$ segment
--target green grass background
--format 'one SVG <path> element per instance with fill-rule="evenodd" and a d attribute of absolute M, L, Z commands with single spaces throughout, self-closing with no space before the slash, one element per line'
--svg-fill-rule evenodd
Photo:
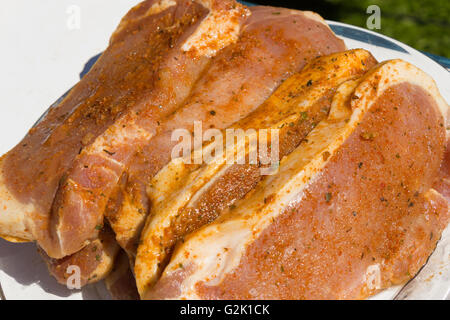
<path fill-rule="evenodd" d="M 326 0 L 329 4 L 334 5 L 336 12 L 331 14 L 336 16 L 339 21 L 363 27 L 366 27 L 366 21 L 369 14 L 362 15 L 361 12 L 365 13 L 368 5 L 378 5 L 381 10 L 381 29 L 375 31 L 399 40 L 419 50 L 425 51 L 450 58 L 450 0 L 424 0 L 420 1 L 408 0 L 362 0 L 358 1 Z"/>
<path fill-rule="evenodd" d="M 296 0 L 292 1 L 284 0 L 255 0 L 256 3 L 316 11 L 326 19 L 338 21 L 366 28 L 366 24 L 367 18 L 371 15 L 366 13 L 367 7 L 371 5 L 378 5 L 381 10 L 381 29 L 373 31 L 389 36 L 407 44 L 417 49 L 450 58 L 450 0 Z"/>

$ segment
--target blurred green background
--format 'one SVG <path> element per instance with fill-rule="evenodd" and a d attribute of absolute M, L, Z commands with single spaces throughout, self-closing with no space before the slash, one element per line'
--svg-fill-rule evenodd
<path fill-rule="evenodd" d="M 366 22 L 370 14 L 366 13 L 367 7 L 371 5 L 378 5 L 381 10 L 381 29 L 373 31 L 389 36 L 407 44 L 419 50 L 450 58 L 450 0 L 340 0 L 306 0 L 284 1 L 282 0 L 274 1 L 257 0 L 252 2 L 263 4 L 294 8 L 305 10 L 311 10 L 320 14 L 326 19 L 338 21 L 366 28 Z"/>

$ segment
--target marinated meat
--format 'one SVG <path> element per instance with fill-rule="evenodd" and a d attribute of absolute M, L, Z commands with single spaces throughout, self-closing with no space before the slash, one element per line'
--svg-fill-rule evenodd
<path fill-rule="evenodd" d="M 443 196 L 432 188 L 442 163 L 446 144 L 445 124 L 448 106 L 440 95 L 432 79 L 413 66 L 399 59 L 380 64 L 359 80 L 351 80 L 340 87 L 334 97 L 329 117 L 318 124 L 301 145 L 281 162 L 279 172 L 262 180 L 255 189 L 212 223 L 190 234 L 176 247 L 168 265 L 155 285 L 140 293 L 143 298 L 270 299 L 347 299 L 364 298 L 392 284 L 403 283 L 415 275 L 428 258 L 449 221 L 449 204 Z"/>

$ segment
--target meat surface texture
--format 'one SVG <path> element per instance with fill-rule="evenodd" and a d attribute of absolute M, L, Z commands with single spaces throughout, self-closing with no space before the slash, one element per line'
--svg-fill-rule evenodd
<path fill-rule="evenodd" d="M 442 195 L 432 188 L 442 163 L 446 144 L 445 118 L 449 107 L 442 99 L 433 81 L 421 71 L 406 62 L 394 60 L 379 64 L 360 79 L 348 81 L 340 86 L 333 98 L 330 114 L 309 133 L 307 140 L 281 161 L 279 172 L 262 180 L 251 193 L 223 213 L 212 223 L 188 235 L 176 247 L 168 265 L 155 285 L 141 293 L 143 298 L 152 299 L 166 298 L 247 299 L 345 299 L 364 298 L 390 285 L 405 282 L 415 275 L 428 258 L 449 221 L 449 204 Z"/>
<path fill-rule="evenodd" d="M 0 158 L 0 237 L 13 242 L 35 241 L 52 275 L 63 285 L 71 285 L 72 266 L 78 266 L 81 278 L 75 285 L 86 285 L 103 279 L 115 299 L 363 299 L 391 285 L 407 282 L 423 267 L 450 220 L 450 161 L 449 108 L 430 76 L 408 63 L 398 59 L 380 63 L 366 50 L 346 50 L 345 45 L 316 13 L 269 7 L 246 7 L 232 0 L 146 0 L 130 10 L 112 36 L 109 45 L 89 73 L 33 127 L 16 147 Z M 173 134 L 182 129 L 197 150 L 173 153 L 180 141 Z M 243 140 L 220 141 L 220 137 L 227 137 L 227 129 L 243 132 Z M 194 140 L 199 125 L 213 135 Z M 204 161 L 187 163 L 200 154 Z"/>
<path fill-rule="evenodd" d="M 95 227 L 103 222 L 103 214 L 109 197 L 113 191 L 121 176 L 128 166 L 134 152 L 145 146 L 156 133 L 159 120 L 177 109 L 188 96 L 193 84 L 197 81 L 210 57 L 224 46 L 235 42 L 243 20 L 247 15 L 247 10 L 233 1 L 221 1 L 219 7 L 217 1 L 211 1 L 209 15 L 203 20 L 198 19 L 198 25 L 191 26 L 195 19 L 185 13 L 179 17 L 170 15 L 174 23 L 162 33 L 171 35 L 174 31 L 177 37 L 171 37 L 165 54 L 158 53 L 152 56 L 161 62 L 154 83 L 154 87 L 144 99 L 136 102 L 90 145 L 84 148 L 75 159 L 67 174 L 60 183 L 51 210 L 50 232 L 53 239 L 52 245 L 58 245 L 53 254 L 67 255 L 77 251 L 95 236 Z M 189 24 L 186 28 L 179 24 L 186 19 Z M 209 38 L 214 32 L 221 33 L 213 39 Z M 214 47 L 213 51 L 202 49 L 206 46 Z M 213 21 L 207 25 L 203 23 L 212 17 Z M 162 12 L 162 14 L 168 10 L 179 7 L 175 5 Z M 190 41 L 194 42 L 186 48 L 186 44 Z M 220 17 L 219 22 L 213 17 Z M 191 6 L 195 2 L 188 2 Z"/>
<path fill-rule="evenodd" d="M 87 248 L 97 241 L 104 224 L 103 217 L 105 213 L 119 243 L 132 257 L 136 252 L 136 244 L 150 206 L 146 191 L 147 184 L 170 159 L 170 133 L 175 128 L 191 128 L 194 120 L 202 120 L 207 125 L 223 129 L 246 116 L 263 102 L 281 82 L 294 73 L 300 71 L 307 62 L 316 56 L 344 50 L 343 41 L 337 38 L 322 19 L 314 13 L 267 7 L 255 7 L 250 10 L 232 0 L 212 1 L 153 1 L 140 3 L 126 15 L 111 38 L 110 45 L 89 73 L 73 88 L 65 99 L 54 106 L 38 125 L 30 131 L 20 144 L 0 159 L 0 235 L 10 241 L 37 241 L 52 272 L 61 283 L 65 281 L 65 274 L 57 264 L 69 265 L 71 260 L 88 267 L 84 279 L 92 278 L 90 273 L 98 263 L 96 255 L 105 256 L 102 252 L 92 256 Z M 110 248 L 99 246 L 100 251 L 115 252 L 115 244 Z M 95 273 L 97 281 L 102 279 L 107 273 Z M 217 117 L 210 117 L 212 109 Z"/>
<path fill-rule="evenodd" d="M 21 143 L 1 159 L 0 201 L 2 210 L 0 216 L 0 232 L 6 239 L 19 241 L 36 239 L 50 257 L 59 258 L 75 253 L 97 237 L 98 231 L 97 225 L 102 225 L 102 205 L 107 200 L 108 182 L 115 179 L 123 169 L 128 154 L 127 145 L 139 147 L 139 142 L 151 136 L 157 120 L 176 109 L 189 93 L 191 88 L 208 64 L 212 54 L 224 46 L 235 41 L 242 22 L 248 16 L 248 10 L 232 1 L 180 1 L 145 1 L 131 10 L 123 20 L 111 39 L 111 44 L 86 77 L 81 80 L 63 101 L 53 108 L 39 124 L 31 130 Z M 190 40 L 198 38 L 206 31 L 201 27 L 206 20 L 211 21 L 218 14 L 225 23 L 216 25 L 224 33 L 215 39 L 218 43 L 206 37 L 204 44 L 196 40 L 186 48 L 182 47 Z M 208 43 L 216 49 L 206 53 L 199 48 Z M 210 25 L 207 32 L 213 32 Z"/>
<path fill-rule="evenodd" d="M 225 146 L 225 150 L 210 164 L 198 168 L 188 167 L 179 159 L 175 159 L 151 181 L 149 193 L 153 198 L 153 206 L 142 236 L 136 263 L 136 276 L 140 292 L 154 284 L 164 267 L 168 257 L 177 241 L 196 229 L 215 220 L 222 211 L 233 204 L 254 188 L 264 173 L 263 168 L 266 164 L 256 163 L 252 165 L 238 164 L 228 159 L 227 155 L 234 157 L 239 146 L 235 143 L 234 150 L 230 150 L 234 146 Z M 268 100 L 245 118 L 234 124 L 233 128 L 244 130 L 258 129 L 278 129 L 279 159 L 291 152 L 303 141 L 314 126 L 326 117 L 330 109 L 331 99 L 339 85 L 356 77 L 360 77 L 377 63 L 368 51 L 356 50 L 351 52 L 338 53 L 314 59 L 299 73 L 291 77 L 280 86 Z M 245 147 L 246 151 L 241 157 L 248 158 L 250 140 Z M 216 149 L 215 144 L 223 142 L 219 140 L 209 146 L 205 150 Z M 264 138 L 255 135 L 254 139 L 260 144 Z M 173 176 L 179 181 L 178 186 L 173 187 Z M 270 143 L 271 138 L 267 137 Z"/>
<path fill-rule="evenodd" d="M 219 130 L 227 128 L 244 118 L 261 105 L 280 84 L 284 80 L 304 67 L 306 63 L 317 56 L 345 50 L 343 42 L 336 37 L 321 18 L 315 14 L 270 7 L 251 7 L 251 15 L 243 25 L 241 34 L 237 42 L 223 49 L 212 60 L 208 68 L 192 90 L 190 95 L 176 112 L 161 120 L 158 127 L 158 132 L 143 149 L 135 152 L 126 176 L 111 201 L 106 214 L 114 230 L 121 245 L 131 256 L 135 255 L 140 233 L 151 204 L 147 196 L 146 188 L 150 181 L 171 159 L 171 152 L 178 142 L 171 139 L 174 130 L 184 129 L 188 132 L 194 132 L 194 121 L 201 121 L 203 131 L 213 128 Z"/>

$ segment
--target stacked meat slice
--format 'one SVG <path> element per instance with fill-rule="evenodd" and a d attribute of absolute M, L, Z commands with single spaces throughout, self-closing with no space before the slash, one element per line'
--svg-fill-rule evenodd
<path fill-rule="evenodd" d="M 260 161 L 256 164 L 240 164 L 239 159 L 232 161 L 226 157 L 226 153 L 234 157 L 240 145 L 225 146 L 226 150 L 216 157 L 212 163 L 198 168 L 188 167 L 179 159 L 174 160 L 156 176 L 150 184 L 149 194 L 153 200 L 151 215 L 147 220 L 147 224 L 142 235 L 136 263 L 136 274 L 140 291 L 144 291 L 146 287 L 153 285 L 164 268 L 175 244 L 194 230 L 213 221 L 226 209 L 253 189 L 264 176 L 264 165 Z M 268 100 L 245 118 L 233 125 L 232 128 L 244 130 L 259 129 L 278 129 L 279 159 L 289 154 L 303 141 L 314 127 L 328 115 L 331 105 L 331 100 L 337 88 L 344 82 L 361 76 L 377 63 L 367 51 L 359 50 L 350 52 L 339 53 L 315 59 L 303 69 L 301 73 L 292 76 L 281 85 Z M 243 162 L 248 163 L 249 154 L 252 150 L 247 146 L 241 157 L 245 158 Z M 204 148 L 206 152 L 222 141 L 216 141 L 212 145 Z M 262 140 L 256 134 L 253 140 Z M 174 178 L 179 180 L 178 184 L 173 183 Z"/>
<path fill-rule="evenodd" d="M 342 50 L 344 46 L 340 40 L 336 38 L 328 27 L 314 15 L 283 9 L 276 9 L 268 7 L 254 7 L 248 20 L 244 23 L 239 40 L 218 52 L 191 91 L 190 95 L 179 109 L 159 123 L 158 132 L 143 149 L 135 153 L 125 176 L 106 213 L 121 245 L 134 256 L 142 226 L 149 208 L 146 187 L 154 175 L 170 161 L 172 150 L 179 141 L 171 141 L 172 131 L 182 129 L 193 132 L 195 121 L 201 121 L 204 129 L 224 129 L 248 115 L 265 101 L 279 84 L 289 76 L 301 70 L 307 62 L 319 55 Z"/>
<path fill-rule="evenodd" d="M 445 197 L 434 188 L 435 181 L 448 179 L 441 172 L 449 165 L 443 160 L 447 141 L 445 125 L 448 106 L 441 97 L 432 79 L 413 66 L 400 60 L 389 61 L 370 68 L 371 61 L 356 59 L 363 52 L 348 52 L 317 59 L 312 66 L 323 60 L 336 61 L 337 65 L 322 70 L 332 79 L 336 70 L 349 68 L 354 71 L 356 61 L 371 69 L 365 75 L 343 78 L 329 102 L 331 109 L 327 116 L 322 118 L 295 150 L 282 159 L 278 172 L 261 180 L 252 191 L 232 206 L 221 211 L 219 217 L 211 223 L 200 226 L 194 222 L 195 229 L 177 242 L 170 259 L 165 258 L 165 246 L 174 242 L 154 241 L 175 234 L 166 230 L 179 228 L 179 223 L 170 224 L 167 220 L 176 219 L 180 213 L 172 203 L 180 203 L 180 199 L 194 199 L 202 189 L 197 189 L 190 195 L 192 183 L 173 196 L 169 195 L 144 230 L 143 243 L 139 248 L 135 271 L 139 290 L 143 298 L 195 299 L 347 299 L 364 298 L 392 285 L 406 282 L 423 266 L 450 220 L 449 204 Z M 313 113 L 313 102 L 303 97 L 295 103 Z M 304 72 L 320 85 L 326 85 L 327 77 L 318 80 L 307 68 L 300 75 L 300 83 Z M 355 61 L 352 65 L 342 63 L 343 56 Z M 157 267 L 164 260 L 162 272 Z M 185 205 L 195 207 L 195 202 Z"/>
<path fill-rule="evenodd" d="M 393 283 L 407 281 L 424 264 L 449 220 L 448 156 L 444 157 L 447 140 L 445 125 L 449 110 L 430 78 L 406 62 L 392 61 L 380 64 L 365 50 L 348 50 L 319 16 L 313 13 L 270 7 L 245 7 L 232 0 L 189 1 L 148 0 L 133 8 L 121 22 L 108 47 L 90 72 L 28 134 L 22 142 L 0 159 L 0 236 L 10 241 L 36 241 L 53 275 L 65 285 L 73 265 L 80 268 L 81 285 L 107 278 L 107 285 L 117 298 L 137 298 L 135 282 L 141 298 L 363 298 Z M 173 156 L 179 141 L 172 140 L 174 132 L 181 129 L 192 139 L 197 124 L 224 136 L 226 129 L 258 132 L 240 144 L 222 145 L 216 140 L 202 144 L 191 154 Z M 259 161 L 250 164 L 252 148 L 263 143 L 277 151 L 277 164 Z M 197 153 L 214 154 L 211 162 L 186 164 Z M 271 136 L 262 134 L 260 129 L 277 131 L 277 146 Z"/>
<path fill-rule="evenodd" d="M 139 232 L 150 206 L 145 191 L 145 185 L 170 159 L 170 131 L 176 127 L 191 128 L 193 120 L 204 120 L 208 125 L 224 128 L 244 117 L 262 103 L 280 83 L 290 75 L 302 69 L 307 61 L 317 56 L 343 50 L 345 46 L 316 14 L 264 7 L 248 9 L 232 0 L 217 1 L 146 1 L 131 10 L 125 17 L 111 39 L 111 44 L 89 73 L 24 139 L 20 144 L 1 159 L 0 192 L 1 211 L 0 218 L 0 234 L 12 241 L 36 241 L 50 259 L 48 264 L 62 283 L 67 276 L 61 266 L 77 262 L 83 272 L 83 282 L 99 280 L 110 270 L 99 262 L 109 260 L 116 254 L 117 249 L 95 244 L 96 254 L 92 255 L 90 245 L 100 237 L 109 236 L 109 229 L 103 230 L 105 213 L 117 235 L 118 241 L 132 256 L 135 252 Z M 212 110 L 217 116 L 210 119 Z"/>

